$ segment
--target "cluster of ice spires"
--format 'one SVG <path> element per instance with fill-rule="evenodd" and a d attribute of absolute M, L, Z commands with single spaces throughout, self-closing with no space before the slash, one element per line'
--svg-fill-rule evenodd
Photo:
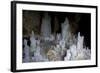
<path fill-rule="evenodd" d="M 51 27 L 50 18 L 48 14 L 45 14 L 45 15 L 42 21 L 41 32 L 42 36 L 39 36 L 43 38 L 41 39 L 42 38 L 38 38 L 38 41 L 35 36 L 34 31 L 32 31 L 32 33 L 30 37 L 30 42 L 31 42 L 30 46 L 27 45 L 27 41 L 28 40 L 24 39 L 24 55 L 25 53 L 23 60 L 23 62 L 35 62 L 50 61 L 59 61 L 74 60 L 86 60 L 91 58 L 91 50 L 87 47 L 83 45 L 84 41 L 84 36 L 80 36 L 80 32 L 79 32 L 77 37 L 75 39 L 74 35 L 71 39 L 70 37 L 73 35 L 71 35 L 69 23 L 68 18 L 65 18 L 65 19 L 64 23 L 60 24 L 62 25 L 61 28 L 62 28 L 61 33 L 57 34 L 56 35 L 56 39 L 55 36 L 51 34 Z M 43 45 L 44 43 L 44 47 Z"/>
<path fill-rule="evenodd" d="M 86 48 L 88 47 L 83 46 L 84 41 L 84 37 L 79 35 L 81 34 L 79 33 L 78 32 L 77 43 L 78 44 L 74 44 L 70 46 L 68 50 L 66 50 L 66 57 L 65 55 L 64 60 L 86 60 L 91 58 L 91 53 L 90 49 Z"/>

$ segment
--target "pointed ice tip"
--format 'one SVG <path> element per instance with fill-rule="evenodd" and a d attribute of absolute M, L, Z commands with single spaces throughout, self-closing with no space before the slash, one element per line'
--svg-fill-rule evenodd
<path fill-rule="evenodd" d="M 32 32 L 33 34 L 33 29 Z"/>
<path fill-rule="evenodd" d="M 28 40 L 24 39 L 24 45 L 27 45 L 27 41 Z"/>
<path fill-rule="evenodd" d="M 32 29 L 32 36 L 34 36 L 34 31 Z"/>
<path fill-rule="evenodd" d="M 69 21 L 67 17 L 66 16 L 64 23 L 69 24 Z"/>
<path fill-rule="evenodd" d="M 80 32 L 78 32 L 78 38 L 80 36 Z"/>

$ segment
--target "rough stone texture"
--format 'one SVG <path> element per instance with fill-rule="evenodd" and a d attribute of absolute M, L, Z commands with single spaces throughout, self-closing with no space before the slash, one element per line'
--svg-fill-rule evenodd
<path fill-rule="evenodd" d="M 37 26 L 40 26 L 40 23 L 41 17 L 39 13 L 40 12 L 35 12 L 27 11 L 23 11 L 23 36 L 30 36 L 30 35 L 33 29 L 33 32 L 34 30 L 36 34 L 40 34 L 39 31 L 40 33 L 40 28 Z"/>

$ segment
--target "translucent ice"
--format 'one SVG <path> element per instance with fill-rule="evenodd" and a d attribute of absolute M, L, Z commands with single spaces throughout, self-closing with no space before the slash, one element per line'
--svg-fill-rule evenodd
<path fill-rule="evenodd" d="M 70 30 L 69 21 L 67 17 L 66 16 L 64 23 L 61 24 L 62 32 L 62 39 L 66 40 L 66 43 L 67 41 L 70 37 L 70 32 L 71 34 Z"/>
<path fill-rule="evenodd" d="M 34 33 L 34 31 L 32 31 L 32 33 L 30 37 L 30 43 L 31 41 L 30 50 L 32 52 L 34 52 L 36 48 L 36 41 Z"/>
<path fill-rule="evenodd" d="M 47 37 L 49 37 L 51 33 L 51 19 L 49 15 L 47 14 L 49 13 L 45 13 L 43 18 L 42 21 L 41 28 L 41 32 L 42 36 Z"/>
<path fill-rule="evenodd" d="M 77 43 L 76 45 L 74 44 L 70 46 L 69 50 L 67 50 L 66 55 L 64 59 L 65 60 L 86 60 L 91 58 L 91 53 L 90 49 L 89 49 L 84 46 L 83 45 L 84 41 L 84 37 L 79 35 L 81 34 L 79 33 L 78 32 Z"/>
<path fill-rule="evenodd" d="M 27 44 L 27 40 L 25 38 L 24 41 L 24 54 L 25 54 L 24 58 L 24 62 L 29 62 L 30 60 L 29 47 Z"/>

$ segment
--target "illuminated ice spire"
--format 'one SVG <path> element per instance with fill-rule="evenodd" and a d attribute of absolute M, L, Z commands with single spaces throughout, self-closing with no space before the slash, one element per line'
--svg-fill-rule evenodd
<path fill-rule="evenodd" d="M 25 54 L 24 58 L 24 62 L 29 62 L 30 60 L 29 47 L 27 44 L 27 40 L 25 38 L 24 41 L 24 54 Z"/>
<path fill-rule="evenodd" d="M 49 15 L 47 14 L 49 13 L 45 13 L 43 18 L 42 21 L 41 28 L 41 32 L 42 36 L 47 37 L 49 37 L 51 34 L 51 19 Z"/>

